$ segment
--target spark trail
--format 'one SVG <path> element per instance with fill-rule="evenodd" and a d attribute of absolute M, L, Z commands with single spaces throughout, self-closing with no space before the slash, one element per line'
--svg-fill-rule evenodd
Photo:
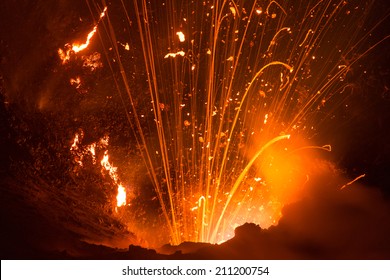
<path fill-rule="evenodd" d="M 117 37 L 122 35 L 121 28 L 108 18 L 105 27 L 107 41 L 102 40 L 118 93 L 123 100 L 126 113 L 159 203 L 164 227 L 174 245 L 186 240 L 216 242 L 230 238 L 235 226 L 247 222 L 255 222 L 265 228 L 278 222 L 282 207 L 298 195 L 310 176 L 297 155 L 304 156 L 307 150 L 317 149 L 330 151 L 330 146 L 304 144 L 298 139 L 307 139 L 317 133 L 320 123 L 327 119 L 325 108 L 329 100 L 342 93 L 345 86 L 344 78 L 361 56 L 355 54 L 365 54 L 364 41 L 367 35 L 356 27 L 365 20 L 372 2 L 356 4 L 338 0 L 326 0 L 291 3 L 291 1 L 228 1 L 181 1 L 177 0 L 159 1 L 134 0 L 129 2 L 121 1 L 122 16 L 127 22 L 127 28 L 137 34 L 142 53 L 142 76 L 130 78 L 129 66 L 134 62 L 125 58 L 119 49 Z M 133 82 L 143 88 L 147 95 L 142 95 L 130 86 Z M 141 102 L 148 104 L 144 109 L 136 106 Z"/>

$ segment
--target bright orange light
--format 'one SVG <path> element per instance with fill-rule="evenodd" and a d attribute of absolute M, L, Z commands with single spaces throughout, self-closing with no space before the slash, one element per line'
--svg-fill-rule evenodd
<path fill-rule="evenodd" d="M 73 45 L 72 43 L 72 52 L 73 50 L 76 54 L 77 53 L 87 48 L 90 43 L 90 41 L 96 32 L 97 30 L 97 25 L 95 25 L 92 31 L 88 34 L 87 39 L 85 43 L 79 45 L 74 43 Z"/>
<path fill-rule="evenodd" d="M 120 183 L 118 186 L 118 193 L 116 197 L 117 201 L 117 207 L 125 206 L 126 204 L 126 190 Z"/>
<path fill-rule="evenodd" d="M 76 133 L 73 140 L 70 150 L 74 157 L 74 160 L 80 167 L 84 167 L 83 161 L 85 156 L 90 155 L 92 158 L 92 163 L 95 164 L 97 163 L 96 156 L 97 156 L 96 149 L 101 148 L 107 149 L 109 139 L 107 135 L 98 141 L 86 146 L 84 146 L 81 144 L 84 134 L 82 130 L 80 133 Z M 116 195 L 117 203 L 117 207 L 120 207 L 126 205 L 126 189 L 120 182 L 119 177 L 117 173 L 117 168 L 109 161 L 109 157 L 108 150 L 105 150 L 103 157 L 100 162 L 102 169 L 102 174 L 105 175 L 105 171 L 108 171 L 109 176 L 114 182 L 117 187 L 117 197 Z"/>
<path fill-rule="evenodd" d="M 117 205 L 118 207 L 126 205 L 126 190 L 119 181 L 119 177 L 117 173 L 117 167 L 113 166 L 109 161 L 109 158 L 108 151 L 106 150 L 103 157 L 101 161 L 101 165 L 104 169 L 108 171 L 111 178 L 118 187 L 118 189 L 117 187 L 118 193 L 116 197 L 117 201 Z"/>
<path fill-rule="evenodd" d="M 61 60 L 62 60 L 62 64 L 66 64 L 70 59 L 72 52 L 77 53 L 85 49 L 89 46 L 91 40 L 95 34 L 97 30 L 98 25 L 102 18 L 104 17 L 107 10 L 106 6 L 100 15 L 100 17 L 98 21 L 91 31 L 88 33 L 86 41 L 82 44 L 78 44 L 74 43 L 72 45 L 68 44 L 66 44 L 64 49 L 65 50 L 61 49 L 58 50 L 58 54 Z"/>
<path fill-rule="evenodd" d="M 180 31 L 175 34 L 178 35 L 179 39 L 180 42 L 184 42 L 185 40 L 185 36 L 183 32 Z"/>
<path fill-rule="evenodd" d="M 171 57 L 175 58 L 177 55 L 184 56 L 185 54 L 185 52 L 183 51 L 179 51 L 176 53 L 169 53 L 164 56 L 164 58 L 168 58 Z"/>

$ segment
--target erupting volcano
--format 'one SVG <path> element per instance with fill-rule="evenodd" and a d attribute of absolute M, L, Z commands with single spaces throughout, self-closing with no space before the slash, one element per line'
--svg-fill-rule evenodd
<path fill-rule="evenodd" d="M 187 1 L 174 0 L 160 1 L 139 0 L 110 2 L 85 0 L 81 1 L 60 1 L 56 4 L 39 3 L 30 11 L 27 2 L 20 8 L 38 24 L 36 34 L 28 36 L 27 24 L 3 16 L 2 25 L 8 24 L 1 47 L 6 53 L 2 61 L 2 117 L 6 123 L 4 145 L 10 146 L 4 166 L 4 212 L 8 206 L 21 216 L 28 211 L 12 202 L 18 196 L 46 222 L 72 240 L 66 245 L 56 241 L 34 250 L 55 251 L 67 250 L 66 256 L 78 257 L 86 247 L 75 245 L 78 241 L 115 247 L 125 247 L 132 244 L 157 248 L 167 243 L 178 245 L 184 242 L 219 244 L 231 239 L 216 250 L 234 245 L 240 237 L 255 244 L 278 244 L 280 232 L 290 232 L 289 238 L 300 232 L 297 225 L 314 219 L 303 210 L 318 212 L 318 218 L 325 217 L 323 204 L 343 212 L 342 199 L 347 206 L 366 210 L 377 204 L 366 217 L 385 221 L 381 231 L 388 232 L 389 214 L 377 215 L 375 211 L 387 212 L 387 201 L 371 193 L 363 200 L 365 187 L 356 187 L 357 194 L 348 194 L 360 180 L 385 174 L 388 161 L 389 136 L 383 123 L 389 119 L 388 54 L 390 34 L 385 27 L 389 22 L 389 6 L 379 1 L 348 1 L 332 0 L 296 1 L 241 0 Z M 296 258 L 302 256 L 329 257 L 330 253 L 301 254 L 286 253 L 278 246 L 280 254 L 260 256 Z M 375 137 L 366 134 L 375 118 Z M 301 237 L 309 232 L 318 238 L 321 232 L 306 230 L 304 225 Z M 39 42 L 24 49 L 20 42 L 33 42 L 39 37 Z M 13 10 L 16 4 L 3 3 L 5 12 Z M 384 181 L 376 185 L 384 194 L 388 193 Z M 244 223 L 253 223 L 263 228 L 241 227 Z M 360 122 L 366 126 L 357 133 L 354 129 Z M 340 214 L 332 225 L 336 226 L 344 216 Z M 13 36 L 12 22 L 20 37 Z M 14 220 L 5 213 L 4 223 Z M 361 147 L 368 144 L 367 153 L 361 152 Z M 368 113 L 361 109 L 370 104 Z M 355 140 L 362 135 L 369 140 Z M 196 257 L 207 257 L 205 251 Z M 387 142 L 380 149 L 374 146 Z M 382 115 L 374 117 L 375 109 Z M 322 225 L 326 233 L 330 227 Z M 214 257 L 212 249 L 206 253 Z"/>

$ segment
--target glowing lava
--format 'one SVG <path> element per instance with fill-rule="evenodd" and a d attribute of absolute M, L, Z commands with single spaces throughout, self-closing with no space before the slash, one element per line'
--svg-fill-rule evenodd
<path fill-rule="evenodd" d="M 117 207 L 124 206 L 126 205 L 126 190 L 120 183 L 118 186 L 118 193 L 116 197 L 117 201 Z"/>
<path fill-rule="evenodd" d="M 127 119 L 134 132 L 134 136 L 161 209 L 162 227 L 167 231 L 172 243 L 177 244 L 185 240 L 217 242 L 231 237 L 235 227 L 245 222 L 254 222 L 266 228 L 276 223 L 281 215 L 281 209 L 301 194 L 310 177 L 311 160 L 304 160 L 307 150 L 318 148 L 328 151 L 327 146 L 316 146 L 308 143 L 307 139 L 318 133 L 318 127 L 330 115 L 325 109 L 330 104 L 329 100 L 344 93 L 345 78 L 359 59 L 371 49 L 363 51 L 366 34 L 362 35 L 355 21 L 364 21 L 370 4 L 350 4 L 343 0 L 316 0 L 294 5 L 289 1 L 195 1 L 183 3 L 180 7 L 176 1 L 157 1 L 133 0 L 123 6 L 123 17 L 139 37 L 144 63 L 133 68 L 142 68 L 143 75 L 135 75 L 127 71 L 133 60 L 127 60 L 118 48 L 118 39 L 124 28 L 107 19 L 106 35 L 110 45 L 105 45 L 105 52 L 115 85 L 123 102 Z M 126 204 L 125 191 L 119 181 L 116 168 L 110 163 L 107 151 L 100 163 L 118 187 L 117 206 Z M 64 64 L 69 60 L 69 56 L 86 48 L 96 32 L 98 22 L 89 34 L 84 44 L 73 44 L 58 52 Z M 104 16 L 106 7 L 100 17 L 99 22 Z M 124 50 L 129 51 L 127 43 Z M 72 146 L 75 152 L 81 152 Z M 132 84 L 139 85 L 133 89 Z"/>
<path fill-rule="evenodd" d="M 70 150 L 74 156 L 74 160 L 80 167 L 84 167 L 83 161 L 86 156 L 91 156 L 92 162 L 95 166 L 96 162 L 96 149 L 104 150 L 103 158 L 99 161 L 102 168 L 102 175 L 105 175 L 105 172 L 108 171 L 109 176 L 117 187 L 117 191 L 116 202 L 117 207 L 125 206 L 127 204 L 126 195 L 126 188 L 121 184 L 119 176 L 117 172 L 117 168 L 109 160 L 109 156 L 107 148 L 109 140 L 108 136 L 103 137 L 97 142 L 84 146 L 82 144 L 82 140 L 84 136 L 84 133 L 81 129 L 80 133 L 76 133 L 71 146 Z"/>
<path fill-rule="evenodd" d="M 62 62 L 62 64 L 66 64 L 70 59 L 73 53 L 77 53 L 84 50 L 89 46 L 92 39 L 97 31 L 97 26 L 98 28 L 99 23 L 104 17 L 106 13 L 107 9 L 107 7 L 105 7 L 101 13 L 98 21 L 93 28 L 88 34 L 85 42 L 81 44 L 75 43 L 70 44 L 66 44 L 64 49 L 58 49 L 58 55 Z"/>
<path fill-rule="evenodd" d="M 120 182 L 119 177 L 117 173 L 117 167 L 113 166 L 109 161 L 109 159 L 108 150 L 106 150 L 103 157 L 101 161 L 101 165 L 105 170 L 109 172 L 109 175 L 114 182 L 117 186 L 117 191 L 118 193 L 116 197 L 117 199 L 117 205 L 118 207 L 126 205 L 126 191 L 125 189 Z"/>

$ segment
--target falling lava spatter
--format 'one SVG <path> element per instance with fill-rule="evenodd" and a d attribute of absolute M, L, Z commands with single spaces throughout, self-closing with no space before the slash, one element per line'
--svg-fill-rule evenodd
<path fill-rule="evenodd" d="M 112 78 L 124 104 L 124 111 L 131 126 L 161 209 L 161 214 L 172 243 L 177 244 L 183 241 L 199 241 L 218 242 L 230 238 L 235 227 L 245 222 L 253 222 L 265 227 L 276 224 L 281 215 L 281 208 L 296 198 L 310 179 L 310 173 L 305 167 L 309 162 L 302 159 L 309 148 L 330 149 L 308 143 L 308 139 L 317 134 L 322 122 L 330 117 L 326 107 L 343 94 L 349 85 L 345 81 L 348 74 L 359 60 L 376 45 L 366 48 L 364 42 L 368 35 L 350 22 L 363 22 L 368 13 L 370 2 L 357 5 L 339 0 L 309 1 L 302 4 L 285 1 L 196 1 L 188 3 L 173 0 L 155 4 L 144 0 L 134 0 L 130 3 L 122 3 L 123 18 L 127 20 L 128 28 L 135 29 L 141 46 L 143 65 L 135 65 L 142 68 L 144 75 L 133 75 L 129 69 L 133 62 L 121 53 L 117 45 L 122 44 L 128 52 L 133 45 L 120 43 L 117 39 L 123 30 L 107 17 L 105 30 L 106 42 L 102 39 L 107 62 L 112 72 Z M 83 45 L 71 44 L 58 52 L 62 62 L 66 63 L 72 54 L 85 49 L 96 32 L 98 25 L 107 12 L 107 6 Z M 106 153 L 101 163 L 118 187 L 118 205 L 124 205 L 119 199 L 126 193 L 117 176 L 116 167 L 110 164 Z M 132 82 L 138 84 L 143 90 L 131 88 Z M 136 104 L 141 101 L 147 104 L 143 109 Z M 148 92 L 144 96 L 137 91 Z"/>
<path fill-rule="evenodd" d="M 86 157 L 90 156 L 94 165 L 97 163 L 96 156 L 96 148 L 104 151 L 100 164 L 102 168 L 102 175 L 104 176 L 106 171 L 114 183 L 117 187 L 116 206 L 119 207 L 127 205 L 126 196 L 126 189 L 120 181 L 119 176 L 117 172 L 117 168 L 110 162 L 109 157 L 108 149 L 109 137 L 107 136 L 104 137 L 97 142 L 85 146 L 81 144 L 85 133 L 81 130 L 80 132 L 75 134 L 70 150 L 74 158 L 74 160 L 80 167 L 84 166 L 83 162 Z M 117 211 L 117 208 L 114 209 Z"/>
<path fill-rule="evenodd" d="M 101 13 L 98 21 L 93 28 L 88 34 L 85 43 L 80 44 L 76 43 L 68 44 L 65 45 L 64 49 L 58 49 L 58 55 L 62 62 L 62 64 L 66 64 L 70 59 L 73 54 L 76 54 L 86 49 L 90 44 L 91 40 L 94 36 L 97 31 L 98 26 L 100 22 L 105 16 L 107 10 L 106 6 Z"/>

